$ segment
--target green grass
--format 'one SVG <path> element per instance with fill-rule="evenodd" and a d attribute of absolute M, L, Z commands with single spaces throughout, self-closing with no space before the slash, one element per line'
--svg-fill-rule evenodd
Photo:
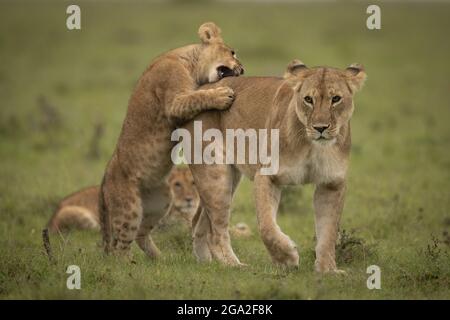
<path fill-rule="evenodd" d="M 450 4 L 382 4 L 382 30 L 370 31 L 365 28 L 365 3 L 287 5 L 188 4 L 98 3 L 82 2 L 82 31 L 68 31 L 65 27 L 65 3 L 32 3 L 2 2 L 0 6 L 0 213 L 0 298 L 98 298 L 199 299 L 206 298 L 317 299 L 332 298 L 407 299 L 450 298 L 450 246 L 443 233 L 449 229 L 450 205 L 449 46 Z M 227 268 L 217 264 L 199 264 L 193 259 L 189 234 L 178 227 L 154 236 L 164 255 L 159 261 L 151 261 L 133 246 L 135 264 L 104 256 L 98 245 L 100 236 L 92 232 L 74 232 L 65 239 L 51 237 L 57 264 L 49 264 L 42 247 L 41 231 L 59 198 L 84 186 L 99 183 L 106 163 L 114 147 L 126 110 L 127 101 L 134 84 L 152 58 L 166 50 L 196 41 L 196 30 L 199 24 L 210 19 L 221 26 L 226 41 L 235 47 L 249 75 L 279 75 L 292 58 L 299 58 L 309 65 L 328 65 L 343 67 L 357 61 L 367 66 L 368 82 L 356 99 L 356 109 L 352 123 L 353 143 L 347 198 L 342 221 L 346 234 L 338 249 L 339 266 L 349 272 L 347 277 L 314 275 L 314 225 L 311 202 L 312 190 L 310 186 L 290 190 L 284 200 L 278 223 L 300 245 L 300 270 L 288 272 L 274 267 L 257 233 L 251 185 L 247 180 L 240 186 L 233 210 L 233 222 L 245 221 L 255 233 L 250 239 L 233 239 L 233 245 L 239 257 L 251 266 L 243 269 Z M 373 263 L 381 267 L 382 290 L 367 290 L 365 269 Z M 66 267 L 72 264 L 79 265 L 82 272 L 81 291 L 66 289 Z M 99 146 L 100 158 L 88 157 L 90 142 L 97 122 L 106 129 Z M 43 112 L 41 104 L 52 106 Z"/>

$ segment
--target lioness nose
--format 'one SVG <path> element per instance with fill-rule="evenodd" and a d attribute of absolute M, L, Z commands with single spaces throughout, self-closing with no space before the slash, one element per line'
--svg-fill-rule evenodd
<path fill-rule="evenodd" d="M 329 129 L 329 125 L 325 125 L 319 124 L 321 125 L 314 125 L 313 128 L 320 133 L 323 133 L 328 127 Z"/>

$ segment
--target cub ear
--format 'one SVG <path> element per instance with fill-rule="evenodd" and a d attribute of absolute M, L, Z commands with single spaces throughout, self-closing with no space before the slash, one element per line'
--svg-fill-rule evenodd
<path fill-rule="evenodd" d="M 211 22 L 206 22 L 199 27 L 198 33 L 201 40 L 203 44 L 209 44 L 214 43 L 223 42 L 223 40 L 221 36 L 221 30 L 215 23 Z"/>
<path fill-rule="evenodd" d="M 284 74 L 283 78 L 287 79 L 292 77 L 296 77 L 300 75 L 300 73 L 307 70 L 308 69 L 306 65 L 301 61 L 297 59 L 294 59 L 293 61 L 289 63 Z"/>
<path fill-rule="evenodd" d="M 171 183 L 175 178 L 175 174 L 178 169 L 178 167 L 174 166 L 171 170 L 169 174 L 166 178 L 165 181 L 166 185 L 170 185 Z"/>
<path fill-rule="evenodd" d="M 348 85 L 352 91 L 352 93 L 356 92 L 361 89 L 367 77 L 363 66 L 359 64 L 353 64 L 346 68 L 345 73 Z"/>

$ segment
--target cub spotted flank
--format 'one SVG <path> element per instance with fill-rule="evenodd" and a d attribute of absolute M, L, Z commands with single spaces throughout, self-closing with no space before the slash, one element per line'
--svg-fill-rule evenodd
<path fill-rule="evenodd" d="M 198 89 L 201 85 L 214 82 L 229 76 L 240 76 L 243 72 L 243 68 L 234 51 L 223 42 L 220 29 L 212 22 L 201 25 L 198 31 L 201 43 L 195 44 L 172 50 L 156 58 L 140 78 L 129 101 L 127 113 L 116 147 L 106 169 L 101 186 L 99 208 L 105 251 L 123 254 L 127 254 L 133 241 L 150 257 L 159 256 L 159 251 L 149 234 L 164 215 L 170 203 L 170 196 L 164 185 L 164 181 L 173 165 L 171 158 L 171 150 L 174 144 L 171 140 L 171 133 L 180 125 L 206 110 L 223 110 L 230 107 L 234 98 L 234 92 L 228 87 L 223 86 L 207 89 Z"/>

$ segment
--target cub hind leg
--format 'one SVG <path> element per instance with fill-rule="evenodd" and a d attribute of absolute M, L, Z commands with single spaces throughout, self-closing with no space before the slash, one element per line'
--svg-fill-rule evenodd
<path fill-rule="evenodd" d="M 143 219 L 137 234 L 136 241 L 139 247 L 143 250 L 145 254 L 151 258 L 155 258 L 160 255 L 160 251 L 154 242 L 151 236 L 151 232 L 163 217 L 167 214 L 170 203 L 170 194 L 166 185 L 160 185 L 162 186 L 150 189 L 141 190 L 143 205 Z"/>
<path fill-rule="evenodd" d="M 132 179 L 126 179 L 122 176 L 119 183 L 115 183 L 116 178 L 112 175 L 105 175 L 104 181 L 102 182 L 100 196 L 100 206 L 99 206 L 105 251 L 121 255 L 129 253 L 131 244 L 136 238 L 138 230 L 142 220 L 143 209 L 139 190 L 137 182 Z"/>

